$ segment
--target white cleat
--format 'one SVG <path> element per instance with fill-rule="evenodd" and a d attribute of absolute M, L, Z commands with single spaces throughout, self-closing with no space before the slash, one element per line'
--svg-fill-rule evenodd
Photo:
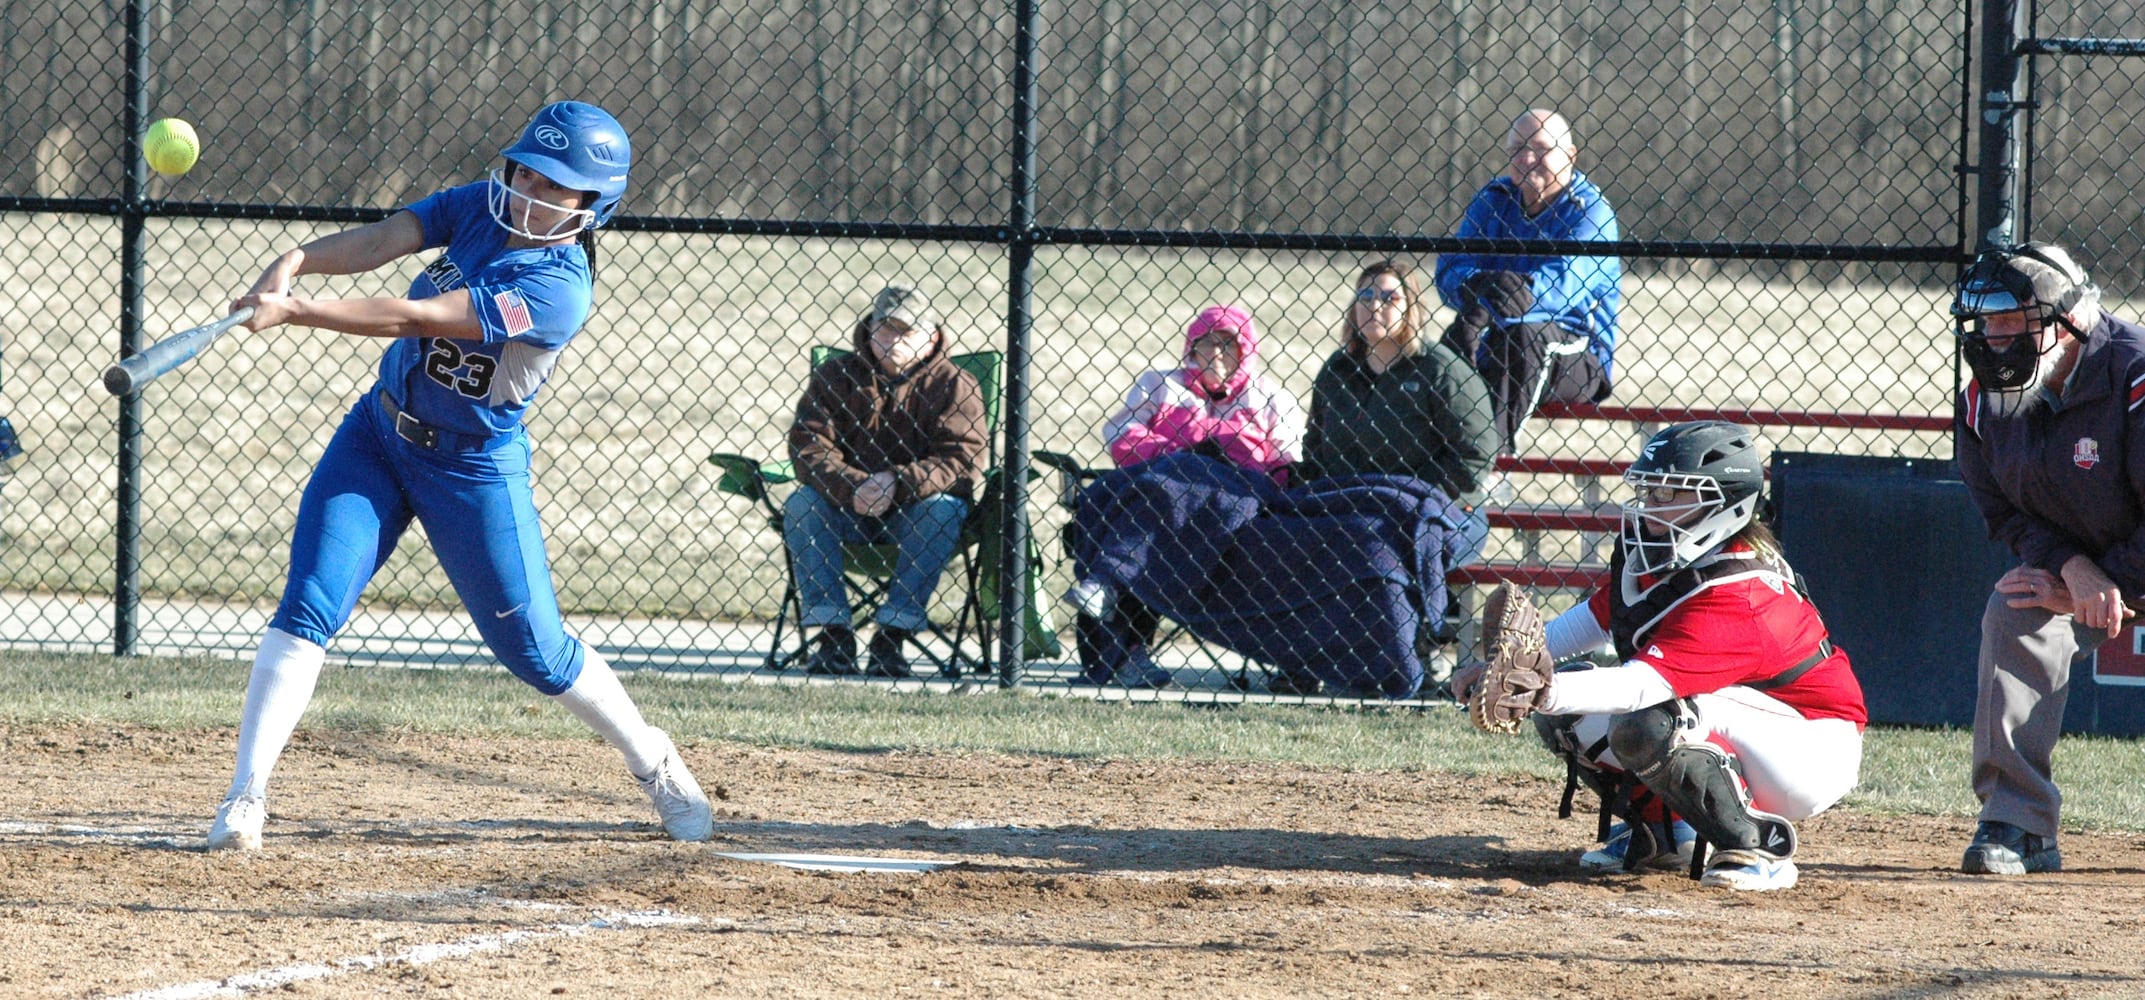
<path fill-rule="evenodd" d="M 240 795 L 227 798 L 219 806 L 207 840 L 208 849 L 212 851 L 223 850 L 256 851 L 262 848 L 262 834 L 266 819 L 265 802 L 261 797 Z"/>
<path fill-rule="evenodd" d="M 1709 861 L 1700 882 L 1704 886 L 1724 887 L 1739 891 L 1767 891 L 1787 889 L 1797 884 L 1799 871 L 1791 859 L 1774 859 L 1755 851 L 1739 850 L 1724 850 L 1716 853 Z"/>
<path fill-rule="evenodd" d="M 668 735 L 658 730 L 654 733 L 669 748 L 651 775 L 645 776 L 635 775 L 637 782 L 653 803 L 669 835 L 675 840 L 687 842 L 703 841 L 711 837 L 713 822 L 712 811 L 707 797 L 687 768 Z"/>

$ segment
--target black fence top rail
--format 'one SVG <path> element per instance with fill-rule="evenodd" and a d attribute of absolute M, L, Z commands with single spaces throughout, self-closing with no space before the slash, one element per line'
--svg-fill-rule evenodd
<path fill-rule="evenodd" d="M 1122 229 L 1037 226 L 1025 232 L 1028 244 L 1277 251 L 1439 254 L 1452 253 L 1493 253 L 1706 259 L 1961 263 L 1971 256 L 1957 245 L 1783 243 L 1699 240 L 1535 241 L 1398 234 L 1338 234 L 1204 230 Z M 1016 234 L 1011 226 L 817 220 L 784 220 L 620 215 L 607 225 L 613 231 L 721 235 L 937 242 L 1012 243 Z M 362 223 L 384 219 L 400 209 L 386 208 L 144 200 L 131 211 L 123 199 L 62 199 L 0 196 L 0 212 L 112 215 L 138 214 L 144 217 Z"/>

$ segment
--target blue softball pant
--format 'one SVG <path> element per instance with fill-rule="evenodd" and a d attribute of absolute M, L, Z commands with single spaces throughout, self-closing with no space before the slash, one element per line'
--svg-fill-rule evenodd
<path fill-rule="evenodd" d="M 391 554 L 413 518 L 424 526 L 440 564 L 489 648 L 511 673 L 548 696 L 570 689 L 582 668 L 583 646 L 566 634 L 553 587 L 530 483 L 530 444 L 520 428 L 496 438 L 480 449 L 460 452 L 422 448 L 397 435 L 373 391 L 366 393 L 343 420 L 316 467 L 300 501 L 287 584 L 270 626 L 322 646 L 346 624 L 362 591 Z"/>

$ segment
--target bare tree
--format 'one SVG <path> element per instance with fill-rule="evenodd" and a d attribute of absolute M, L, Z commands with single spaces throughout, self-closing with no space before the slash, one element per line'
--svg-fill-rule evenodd
<path fill-rule="evenodd" d="M 1346 165 L 1343 161 L 1350 124 L 1350 99 L 1354 83 L 1355 39 L 1363 20 L 1365 6 L 1348 0 L 1329 0 L 1324 27 L 1324 62 L 1320 75 L 1323 86 L 1316 106 L 1314 146 L 1321 159 L 1316 175 L 1328 195 L 1340 191 L 1346 177 Z"/>
<path fill-rule="evenodd" d="M 1263 159 L 1259 147 L 1263 144 L 1264 104 L 1272 89 L 1280 27 L 1275 15 L 1274 0 L 1258 0 L 1254 17 L 1244 21 L 1241 65 L 1239 73 L 1239 91 L 1234 102 L 1238 108 L 1235 148 L 1237 154 L 1234 171 L 1232 217 L 1240 228 L 1258 228 L 1266 222 L 1266 214 L 1257 191 Z"/>
<path fill-rule="evenodd" d="M 1780 132 L 1779 150 L 1786 176 L 1799 179 L 1801 173 L 1797 92 L 1799 81 L 1798 29 L 1793 0 L 1773 0 L 1772 6 L 1774 25 L 1773 38 L 1775 106 Z"/>
<path fill-rule="evenodd" d="M 1102 220 L 1109 216 L 1120 182 L 1119 163 L 1123 154 L 1121 143 L 1124 44 L 1123 35 L 1126 13 L 1124 0 L 1103 0 L 1100 11 L 1101 33 L 1093 69 L 1094 105 L 1086 124 L 1085 144 L 1089 151 L 1089 175 L 1086 213 L 1091 225 L 1103 225 Z"/>

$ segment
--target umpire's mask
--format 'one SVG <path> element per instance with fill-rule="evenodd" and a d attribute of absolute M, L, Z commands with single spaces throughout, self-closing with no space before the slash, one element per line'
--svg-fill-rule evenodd
<path fill-rule="evenodd" d="M 2014 249 L 1998 248 L 1982 252 L 1961 279 L 1951 307 L 1961 351 L 1978 384 L 2001 414 L 2013 411 L 2043 385 L 2055 362 L 2053 349 L 2060 338 L 2044 336 L 2051 328 L 2061 328 L 2082 341 L 2086 335 L 2070 319 L 2071 312 L 2097 301 L 2098 291 L 2066 251 L 2048 243 L 2029 243 Z M 1991 344 L 1989 317 L 2015 312 L 2024 314 L 2029 328 L 2017 335 L 1997 336 L 2002 345 Z"/>

